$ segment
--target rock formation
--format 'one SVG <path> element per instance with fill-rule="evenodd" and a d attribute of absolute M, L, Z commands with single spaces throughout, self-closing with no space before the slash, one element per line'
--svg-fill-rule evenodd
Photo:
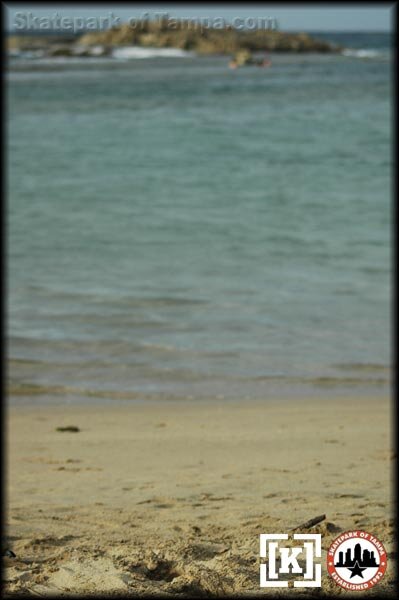
<path fill-rule="evenodd" d="M 141 21 L 134 27 L 126 23 L 119 27 L 100 32 L 85 33 L 79 40 L 79 44 L 88 46 L 93 45 L 117 46 L 130 45 L 157 47 L 170 47 L 193 51 L 199 54 L 231 54 L 239 51 L 260 52 L 334 52 L 340 49 L 325 41 L 317 40 L 305 33 L 286 33 L 274 30 L 261 29 L 248 31 L 237 30 L 231 27 L 219 28 L 210 28 L 198 27 L 194 22 L 191 26 L 186 22 L 174 22 L 173 26 L 166 23 L 154 21 Z"/>
<path fill-rule="evenodd" d="M 208 28 L 185 21 L 139 21 L 133 26 L 128 23 L 103 31 L 88 32 L 80 36 L 52 35 L 10 35 L 7 39 L 8 50 L 33 50 L 42 49 L 49 55 L 77 56 L 92 55 L 91 47 L 102 47 L 103 54 L 109 53 L 113 47 L 130 46 L 165 48 L 176 48 L 197 53 L 202 55 L 219 54 L 235 55 L 239 52 L 255 53 L 268 52 L 292 52 L 296 53 L 317 52 L 339 52 L 339 48 L 325 41 L 315 39 L 305 33 L 290 33 L 265 29 L 250 30 L 242 31 L 229 26 L 222 28 Z"/>

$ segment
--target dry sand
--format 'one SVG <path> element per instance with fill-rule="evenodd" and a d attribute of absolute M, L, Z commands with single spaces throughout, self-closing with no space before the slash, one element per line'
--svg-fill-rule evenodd
<path fill-rule="evenodd" d="M 28 591 L 38 595 L 66 593 L 169 594 L 275 594 L 275 590 L 259 589 L 259 534 L 285 532 L 313 517 L 325 513 L 327 519 L 309 531 L 322 533 L 323 560 L 322 590 L 329 594 L 344 593 L 326 574 L 325 551 L 341 530 L 364 529 L 378 536 L 387 548 L 390 566 L 381 583 L 366 594 L 393 593 L 393 529 L 391 499 L 393 457 L 388 398 L 360 398 L 229 403 L 197 403 L 173 402 L 117 406 L 15 407 L 7 410 L 8 484 L 7 545 L 17 556 L 4 561 L 8 592 Z M 78 425 L 78 433 L 55 431 L 58 426 Z"/>

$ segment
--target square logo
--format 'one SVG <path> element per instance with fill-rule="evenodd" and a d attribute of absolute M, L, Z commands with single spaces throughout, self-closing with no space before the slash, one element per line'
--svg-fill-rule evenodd
<path fill-rule="evenodd" d="M 315 559 L 321 559 L 321 534 L 302 534 L 298 533 L 292 535 L 293 546 L 286 543 L 289 539 L 289 534 L 260 534 L 260 557 L 267 560 L 260 564 L 260 587 L 288 587 L 290 576 L 296 576 L 292 586 L 299 588 L 310 587 L 321 587 L 321 563 L 315 563 Z"/>

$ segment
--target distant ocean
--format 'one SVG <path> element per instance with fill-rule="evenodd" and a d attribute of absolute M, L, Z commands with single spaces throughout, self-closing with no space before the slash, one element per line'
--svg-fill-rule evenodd
<path fill-rule="evenodd" d="M 7 84 L 8 193 L 7 206 L 8 378 L 14 401 L 67 401 L 164 398 L 265 398 L 292 395 L 381 392 L 388 390 L 390 374 L 391 214 L 391 38 L 386 34 L 322 34 L 314 34 L 346 47 L 343 55 L 272 55 L 271 69 L 251 67 L 230 71 L 227 57 L 199 57 L 189 53 L 128 49 L 110 58 L 43 58 L 30 54 L 14 55 L 8 62 Z"/>

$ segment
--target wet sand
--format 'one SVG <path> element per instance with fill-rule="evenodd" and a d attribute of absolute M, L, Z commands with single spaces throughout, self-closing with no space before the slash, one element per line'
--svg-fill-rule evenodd
<path fill-rule="evenodd" d="M 7 587 L 9 593 L 25 591 L 40 595 L 65 593 L 188 594 L 275 594 L 259 588 L 259 533 L 283 533 L 324 512 L 326 520 L 306 531 L 323 533 L 322 590 L 332 595 L 343 591 L 328 577 L 325 562 L 326 549 L 341 530 L 364 529 L 378 536 L 392 560 L 382 582 L 367 594 L 393 593 L 393 526 L 391 502 L 394 458 L 390 428 L 391 408 L 387 397 L 243 402 L 177 402 L 100 406 L 15 407 L 7 409 L 7 545 L 17 557 L 5 559 Z M 55 430 L 70 425 L 80 428 L 77 432 Z"/>

